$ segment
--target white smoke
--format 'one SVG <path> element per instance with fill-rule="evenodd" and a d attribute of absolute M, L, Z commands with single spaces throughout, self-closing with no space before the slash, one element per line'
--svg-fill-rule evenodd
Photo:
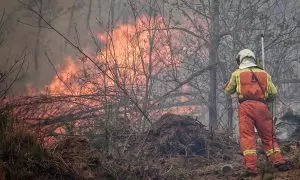
<path fill-rule="evenodd" d="M 276 137 L 281 140 L 290 140 L 297 129 L 299 128 L 299 124 L 296 123 L 292 121 L 280 120 L 276 125 Z"/>

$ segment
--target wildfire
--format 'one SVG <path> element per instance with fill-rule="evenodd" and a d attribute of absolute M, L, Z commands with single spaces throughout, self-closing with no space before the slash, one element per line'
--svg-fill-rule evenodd
<path fill-rule="evenodd" d="M 80 92 L 80 88 L 78 84 L 73 83 L 72 85 L 70 80 L 75 79 L 76 74 L 79 70 L 79 69 L 76 64 L 75 64 L 71 58 L 72 57 L 68 57 L 67 56 L 65 65 L 60 69 L 59 68 L 59 73 L 55 76 L 51 83 L 45 87 L 45 90 L 50 92 L 54 94 L 69 94 L 74 93 L 76 94 Z"/>
<path fill-rule="evenodd" d="M 157 97 L 162 96 L 174 86 L 174 81 L 167 85 L 167 81 L 171 74 L 179 68 L 181 64 L 181 56 L 173 53 L 174 45 L 178 49 L 182 48 L 175 38 L 171 38 L 171 34 L 167 31 L 162 18 L 149 18 L 144 16 L 140 18 L 133 24 L 124 24 L 117 27 L 111 32 L 98 34 L 97 36 L 103 48 L 94 56 L 87 53 L 89 57 L 75 58 L 68 56 L 62 66 L 57 68 L 55 76 L 52 81 L 38 94 L 30 84 L 28 87 L 30 94 L 35 96 L 37 104 L 31 103 L 26 103 L 26 111 L 19 109 L 14 112 L 27 121 L 35 121 L 42 124 L 56 125 L 50 128 L 52 132 L 59 133 L 66 133 L 69 125 L 75 132 L 81 131 L 80 127 L 91 128 L 96 117 L 103 117 L 107 112 L 117 116 L 120 112 L 130 119 L 140 119 L 141 115 L 126 95 L 131 96 L 142 109 L 153 100 Z M 163 110 L 154 108 L 152 114 L 158 113 L 173 112 L 184 114 L 197 111 L 197 108 L 189 106 L 168 107 Z M 183 96 L 177 96 L 172 99 L 176 102 L 183 102 L 190 100 Z M 182 91 L 189 91 L 188 87 L 184 87 Z M 124 90 L 128 93 L 124 96 Z"/>
<path fill-rule="evenodd" d="M 92 58 L 96 60 L 99 65 L 98 67 L 95 67 L 94 62 L 87 60 L 83 63 L 74 63 L 79 61 L 67 57 L 65 66 L 59 70 L 57 75 L 45 89 L 51 94 L 71 94 L 75 95 L 84 94 L 89 94 L 99 90 L 99 86 L 104 87 L 112 87 L 117 85 L 130 86 L 134 85 L 134 88 L 146 86 L 145 82 L 148 77 L 157 75 L 163 69 L 172 66 L 178 67 L 180 63 L 172 55 L 166 32 L 158 29 L 163 29 L 163 25 L 162 18 L 152 19 L 142 17 L 134 24 L 121 25 L 111 32 L 106 34 L 100 34 L 97 36 L 102 43 L 105 43 L 106 47 L 99 52 L 97 56 Z M 103 69 L 99 70 L 99 66 Z M 105 75 L 102 74 L 104 70 Z"/>

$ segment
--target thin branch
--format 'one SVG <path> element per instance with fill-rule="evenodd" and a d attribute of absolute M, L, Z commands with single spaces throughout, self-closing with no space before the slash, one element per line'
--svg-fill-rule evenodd
<path fill-rule="evenodd" d="M 296 83 L 300 83 L 300 79 L 282 79 L 277 82 L 284 84 L 293 83 L 291 84 Z"/>
<path fill-rule="evenodd" d="M 51 28 L 44 26 L 38 26 L 27 23 L 22 21 L 18 19 L 17 21 L 18 23 L 26 25 L 32 27 L 37 28 L 41 28 L 50 29 L 51 31 Z"/>
<path fill-rule="evenodd" d="M 1 22 L 3 22 L 4 21 L 5 9 L 6 8 L 4 8 L 0 21 Z"/>
<path fill-rule="evenodd" d="M 2 94 L 0 94 L 0 99 L 1 99 L 5 96 L 15 83 L 18 79 L 21 72 L 25 63 L 26 55 L 25 53 L 24 56 L 19 67 L 18 68 L 18 69 L 17 73 L 14 78 L 8 86 L 8 88 L 7 86 Z M 18 62 L 18 61 L 14 64 L 15 66 Z"/>
<path fill-rule="evenodd" d="M 211 19 L 211 17 L 194 8 L 186 1 L 185 0 L 181 0 L 182 3 L 183 1 L 184 5 L 185 5 L 190 9 L 202 16 L 208 19 Z"/>
<path fill-rule="evenodd" d="M 122 85 L 121 85 L 112 78 L 114 77 L 109 76 L 106 72 L 106 71 L 102 69 L 102 68 L 97 61 L 94 60 L 88 55 L 79 47 L 72 42 L 64 35 L 53 26 L 39 13 L 20 0 L 17 0 L 26 7 L 32 12 L 42 19 L 48 26 L 60 36 L 74 48 L 80 53 L 84 56 L 90 61 L 92 62 L 92 64 L 96 66 L 102 73 L 116 84 L 122 91 L 134 104 L 137 108 L 142 114 L 150 124 L 152 127 L 152 123 L 151 121 L 146 114 L 141 108 L 138 104 L 129 94 L 126 89 L 123 88 Z"/>
<path fill-rule="evenodd" d="M 47 60 L 49 63 L 53 68 L 55 72 L 57 77 L 67 88 L 73 95 L 74 93 L 74 91 L 70 88 L 72 87 L 67 86 L 69 85 L 65 83 L 64 80 L 62 80 L 59 74 L 56 69 L 54 64 L 52 62 L 46 51 L 45 50 L 44 55 L 45 55 Z"/>
<path fill-rule="evenodd" d="M 166 93 L 161 97 L 155 101 L 149 106 L 150 108 L 154 106 L 157 103 L 167 98 L 170 94 L 174 92 L 184 85 L 188 83 L 195 78 L 202 74 L 208 70 L 209 70 L 215 66 L 219 64 L 219 62 L 212 64 L 206 67 L 205 68 L 198 71 L 193 74 L 185 80 L 179 83 L 178 84 L 175 88 L 171 90 Z"/>

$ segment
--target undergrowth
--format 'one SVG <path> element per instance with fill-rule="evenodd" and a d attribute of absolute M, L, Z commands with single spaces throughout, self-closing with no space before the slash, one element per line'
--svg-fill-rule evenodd
<path fill-rule="evenodd" d="M 9 110 L 5 109 L 0 111 L 0 175 L 0 179 L 14 180 L 23 179 L 75 179 L 74 174 L 67 169 L 67 167 L 63 167 L 57 158 L 53 156 L 45 149 L 38 143 L 38 135 L 34 132 L 29 131 L 29 127 L 26 126 L 25 123 L 18 122 L 10 116 Z"/>

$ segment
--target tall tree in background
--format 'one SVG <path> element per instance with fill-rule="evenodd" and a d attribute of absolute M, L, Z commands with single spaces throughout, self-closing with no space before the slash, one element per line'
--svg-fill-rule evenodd
<path fill-rule="evenodd" d="M 210 31 L 210 41 L 209 54 L 209 58 L 210 64 L 214 64 L 219 61 L 218 60 L 218 48 L 220 41 L 220 8 L 220 1 L 218 0 L 212 0 L 211 3 L 210 12 L 211 16 Z M 209 85 L 210 89 L 209 98 L 209 129 L 212 131 L 216 129 L 217 127 L 217 97 L 217 66 L 214 66 L 210 71 L 210 81 Z"/>
<path fill-rule="evenodd" d="M 296 35 L 297 29 L 297 23 L 293 22 L 295 18 L 296 1 L 283 1 L 267 0 L 245 1 L 241 0 L 237 1 L 207 1 L 201 0 L 196 2 L 192 1 L 180 0 L 173 3 L 169 3 L 173 14 L 177 13 L 183 15 L 174 17 L 174 29 L 180 30 L 187 33 L 190 36 L 206 41 L 206 47 L 198 47 L 201 48 L 206 48 L 209 53 L 204 59 L 199 53 L 195 55 L 198 56 L 197 64 L 205 64 L 205 59 L 209 59 L 209 63 L 218 62 L 219 64 L 210 70 L 209 79 L 203 78 L 194 83 L 206 84 L 210 90 L 203 88 L 198 92 L 208 95 L 209 121 L 209 128 L 214 130 L 218 126 L 222 126 L 221 122 L 224 117 L 222 114 L 223 110 L 227 111 L 227 128 L 232 129 L 234 124 L 233 121 L 233 106 L 231 96 L 224 96 L 222 88 L 227 79 L 237 66 L 235 63 L 234 58 L 238 51 L 244 48 L 249 48 L 255 50 L 258 59 L 261 53 L 260 42 L 260 34 L 264 33 L 266 37 L 266 44 L 267 60 L 267 68 L 272 74 L 274 69 L 269 66 L 274 66 L 277 71 L 281 69 L 273 58 L 278 57 L 285 59 L 280 62 L 286 62 L 289 58 L 282 53 L 278 53 L 278 49 L 283 50 L 288 50 L 295 46 L 298 42 L 296 39 L 300 37 Z M 189 23 L 177 24 L 178 19 L 184 20 Z M 289 51 L 289 54 L 294 56 L 295 51 Z M 289 41 L 289 45 L 293 42 L 293 46 L 285 46 Z M 283 74 L 277 72 L 275 77 Z M 203 25 L 203 21 L 207 24 L 208 28 Z M 286 70 L 288 66 L 280 66 Z M 190 47 L 195 46 L 195 43 L 191 43 Z M 190 27 L 185 25 L 190 23 Z M 209 37 L 206 35 L 208 30 Z"/>

